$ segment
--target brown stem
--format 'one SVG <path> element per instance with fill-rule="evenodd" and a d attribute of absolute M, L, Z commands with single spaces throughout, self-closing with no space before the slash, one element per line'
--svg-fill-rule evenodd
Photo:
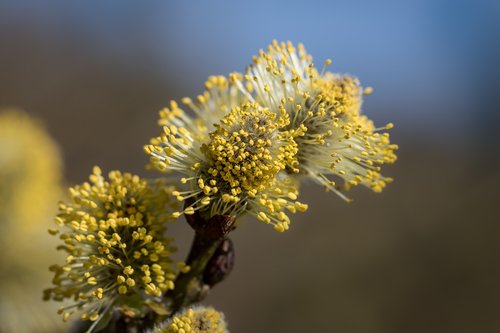
<path fill-rule="evenodd" d="M 191 216 L 187 218 L 188 222 L 195 230 L 195 236 L 186 263 L 190 268 L 189 272 L 179 274 L 175 282 L 175 289 L 167 294 L 166 298 L 171 300 L 170 309 L 175 313 L 190 304 L 201 301 L 206 295 L 208 286 L 203 282 L 203 276 L 207 266 L 210 261 L 228 233 L 234 228 L 235 219 L 230 216 L 215 216 L 206 221 L 202 219 L 198 216 Z"/>
<path fill-rule="evenodd" d="M 204 298 L 204 290 L 203 275 L 205 268 L 223 239 L 219 239 L 209 240 L 198 232 L 196 232 L 187 262 L 190 267 L 189 272 L 180 274 L 175 282 L 175 288 L 172 294 L 172 301 L 171 308 L 173 314 L 190 304 L 200 301 Z"/>

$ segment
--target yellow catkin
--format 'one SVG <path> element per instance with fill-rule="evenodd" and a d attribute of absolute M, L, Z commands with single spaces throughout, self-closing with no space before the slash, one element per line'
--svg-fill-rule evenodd
<path fill-rule="evenodd" d="M 62 163 L 57 145 L 40 122 L 17 108 L 0 109 L 0 288 L 0 332 L 55 332 L 61 330 L 62 323 L 56 314 L 57 306 L 41 301 L 40 292 L 45 286 L 50 277 L 47 267 L 54 259 L 53 252 L 56 240 L 42 235 L 49 226 L 56 209 L 55 203 L 61 194 L 60 179 L 62 172 Z"/>
<path fill-rule="evenodd" d="M 283 231 L 288 229 L 289 220 L 284 211 L 287 205 L 293 205 L 297 197 L 290 198 L 286 193 L 298 192 L 293 182 L 277 176 L 287 170 L 296 171 L 296 161 L 297 146 L 292 134 L 285 129 L 291 122 L 286 112 L 276 114 L 255 103 L 242 102 L 221 113 L 220 100 L 228 101 L 226 107 L 243 98 L 230 97 L 215 99 L 213 92 L 197 99 L 196 105 L 190 98 L 182 101 L 193 110 L 203 107 L 207 114 L 193 119 L 187 116 L 177 103 L 172 102 L 169 108 L 161 112 L 162 135 L 151 140 L 150 144 L 145 147 L 145 152 L 151 155 L 151 166 L 161 171 L 167 172 L 176 171 L 184 175 L 180 182 L 185 185 L 185 190 L 171 193 L 180 201 L 189 200 L 190 204 L 181 211 L 175 212 L 171 215 L 176 218 L 183 214 L 192 215 L 198 210 L 208 218 L 215 215 L 231 215 L 236 217 L 247 212 L 255 216 L 264 211 L 270 219 L 265 222 L 275 226 L 276 230 Z M 242 79 L 241 75 L 232 74 L 229 81 L 214 77 L 207 82 L 207 88 L 220 87 L 226 94 L 235 91 L 234 83 Z M 206 123 L 207 119 L 214 119 L 218 116 L 222 117 L 211 124 Z M 248 93 L 240 93 L 242 97 Z M 227 88 L 230 83 L 232 89 Z"/>
<path fill-rule="evenodd" d="M 319 71 L 314 67 L 312 58 L 301 44 L 295 46 L 291 42 L 281 43 L 273 41 L 266 51 L 262 50 L 253 59 L 253 63 L 239 86 L 252 85 L 252 92 L 247 91 L 250 100 L 258 103 L 276 114 L 288 113 L 290 124 L 286 129 L 297 144 L 296 165 L 288 170 L 307 176 L 348 200 L 340 190 L 361 184 L 379 193 L 391 180 L 380 174 L 380 165 L 393 163 L 396 159 L 395 151 L 398 145 L 391 144 L 388 133 L 382 132 L 394 126 L 390 124 L 377 129 L 371 121 L 361 113 L 362 97 L 371 93 L 371 88 L 362 89 L 358 79 L 352 76 L 335 74 L 325 71 L 332 61 L 327 60 L 323 69 Z M 331 177 L 343 179 L 344 183 L 342 187 L 337 186 Z"/>
<path fill-rule="evenodd" d="M 45 218 L 53 213 L 53 205 L 61 195 L 60 180 L 62 165 L 58 147 L 40 123 L 22 111 L 15 109 L 5 109 L 0 111 L 0 219 L 9 219 L 16 228 L 22 228 L 24 232 L 29 233 L 39 222 L 41 217 Z"/>
<path fill-rule="evenodd" d="M 170 320 L 160 325 L 161 326 L 148 332 L 150 333 L 228 333 L 227 326 L 222 313 L 217 311 L 211 307 L 194 307 L 188 309 L 181 313 L 175 316 Z"/>
<path fill-rule="evenodd" d="M 75 306 L 84 309 L 82 319 L 97 322 L 103 311 L 111 311 L 113 304 L 122 303 L 128 306 L 130 310 L 140 313 L 144 310 L 140 303 L 127 304 L 127 300 L 146 295 L 159 296 L 164 292 L 173 288 L 173 280 L 178 269 L 170 257 L 174 249 L 171 244 L 171 240 L 165 236 L 166 223 L 169 219 L 175 204 L 169 200 L 172 189 L 162 181 L 149 182 L 135 175 L 114 171 L 110 172 L 107 180 L 101 173 L 100 168 L 94 167 L 93 174 L 89 177 L 90 181 L 70 188 L 71 202 L 61 203 L 56 221 L 60 231 L 60 238 L 64 244 L 59 248 L 67 254 L 66 263 L 61 265 L 53 265 L 50 270 L 54 272 L 53 287 L 45 290 L 45 298 L 57 301 L 72 299 L 76 303 L 60 310 L 66 318 L 72 313 Z"/>

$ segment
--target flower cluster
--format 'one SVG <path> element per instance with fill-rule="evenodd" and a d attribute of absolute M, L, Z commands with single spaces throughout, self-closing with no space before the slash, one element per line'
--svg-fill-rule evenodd
<path fill-rule="evenodd" d="M 59 234 L 65 245 L 58 247 L 67 253 L 66 264 L 52 266 L 54 287 L 45 291 L 46 298 L 62 301 L 67 298 L 73 298 L 76 302 L 59 310 L 65 320 L 76 310 L 84 310 L 81 319 L 97 322 L 100 317 L 109 313 L 110 309 L 124 304 L 129 307 L 128 311 L 142 311 L 143 302 L 152 302 L 165 291 L 173 288 L 177 269 L 187 269 L 181 262 L 175 267 L 170 256 L 174 249 L 171 245 L 171 240 L 165 236 L 166 223 L 169 219 L 168 209 L 172 209 L 172 204 L 169 200 L 171 188 L 162 183 L 151 184 L 135 175 L 113 171 L 109 173 L 109 181 L 103 177 L 99 168 L 95 167 L 88 183 L 73 187 L 70 191 L 72 203 L 60 203 L 60 212 L 56 219 L 59 228 L 50 229 L 50 234 Z M 130 308 L 131 304 L 139 304 L 138 309 Z"/>
<path fill-rule="evenodd" d="M 228 332 L 223 314 L 210 307 L 193 307 L 175 316 L 170 320 L 163 324 L 159 327 L 149 332 L 151 333 L 226 333 Z"/>
<path fill-rule="evenodd" d="M 53 261 L 52 251 L 55 245 L 52 239 L 40 236 L 50 224 L 55 211 L 54 203 L 60 192 L 60 177 L 62 165 L 57 145 L 40 123 L 21 110 L 9 108 L 0 110 L 0 320 L 0 332 L 58 332 L 62 325 L 56 315 L 54 304 L 43 303 L 40 297 L 40 291 L 50 277 L 46 267 Z"/>
<path fill-rule="evenodd" d="M 290 43 L 273 42 L 266 52 L 260 51 L 245 75 L 234 73 L 227 78 L 212 76 L 206 83 L 207 91 L 197 97 L 195 102 L 186 97 L 183 101 L 196 115 L 193 119 L 173 101 L 168 108 L 161 111 L 159 124 L 163 127 L 163 134 L 151 140 L 144 150 L 151 156 L 151 166 L 163 172 L 177 171 L 185 175 L 181 182 L 187 185 L 185 190 L 172 193 L 185 204 L 183 212 L 174 212 L 174 217 L 199 211 L 209 217 L 219 214 L 237 216 L 248 212 L 282 232 L 288 229 L 289 219 L 286 212 L 304 211 L 308 206 L 297 201 L 297 177 L 309 177 L 349 202 L 342 190 L 361 184 L 379 193 L 392 179 L 380 175 L 380 165 L 394 162 L 397 146 L 390 143 L 389 134 L 382 131 L 392 128 L 392 123 L 378 129 L 361 113 L 362 97 L 370 92 L 371 88 L 363 89 L 355 77 L 326 72 L 326 67 L 331 63 L 329 59 L 320 74 L 315 68 L 311 57 L 300 44 L 297 49 Z M 338 186 L 336 180 L 344 180 Z"/>
<path fill-rule="evenodd" d="M 173 100 L 160 114 L 161 134 L 151 139 L 143 149 L 150 157 L 149 167 L 165 173 L 176 172 L 182 175 L 177 190 L 160 180 L 149 182 L 131 174 L 112 171 L 106 180 L 96 166 L 89 182 L 70 188 L 71 202 L 61 203 L 56 221 L 58 228 L 48 230 L 64 242 L 60 247 L 67 255 L 65 264 L 52 266 L 54 287 L 46 290 L 45 298 L 60 301 L 72 299 L 74 303 L 59 310 L 65 320 L 76 311 L 82 312 L 81 319 L 91 321 L 88 333 L 103 328 L 113 310 L 119 309 L 124 317 L 147 321 L 159 319 L 147 311 L 155 311 L 158 317 L 176 315 L 152 333 L 227 333 L 223 315 L 210 308 L 192 308 L 175 315 L 178 310 L 200 300 L 205 289 L 210 287 L 203 277 L 216 250 L 232 228 L 236 219 L 245 214 L 252 215 L 281 232 L 290 228 L 290 213 L 303 212 L 309 207 L 298 200 L 300 178 L 310 178 L 349 201 L 344 191 L 356 185 L 363 185 L 379 193 L 392 179 L 381 175 L 381 165 L 395 162 L 397 145 L 391 144 L 387 131 L 393 124 L 377 128 L 361 111 L 363 96 L 371 92 L 370 88 L 362 88 L 357 78 L 347 75 L 334 74 L 325 71 L 332 61 L 328 60 L 320 73 L 302 45 L 273 42 L 266 51 L 261 50 L 245 74 L 233 73 L 228 76 L 210 76 L 205 85 L 206 91 L 194 99 L 184 98 L 181 106 Z M 167 222 L 186 214 L 188 222 L 197 232 L 186 264 L 173 262 L 171 240 L 165 234 Z"/>
<path fill-rule="evenodd" d="M 185 175 L 181 182 L 189 185 L 186 191 L 173 191 L 177 199 L 187 203 L 182 212 L 174 212 L 173 216 L 177 217 L 183 214 L 191 215 L 198 211 L 208 218 L 217 215 L 229 215 L 238 216 L 247 211 L 267 223 L 273 224 L 276 229 L 282 231 L 287 230 L 290 221 L 285 211 L 302 211 L 306 209 L 305 205 L 297 201 L 297 190 L 290 180 L 279 176 L 288 164 L 293 165 L 296 151 L 296 145 L 291 136 L 284 129 L 290 121 L 286 113 L 278 115 L 260 107 L 257 103 L 244 102 L 232 108 L 215 124 L 211 125 L 212 131 L 207 131 L 208 125 L 201 118 L 191 119 L 172 101 L 170 109 L 165 109 L 160 113 L 163 126 L 163 135 L 152 140 L 150 145 L 145 146 L 145 151 L 152 156 L 151 161 L 152 165 L 162 171 L 177 171 Z M 220 106 L 217 110 L 225 109 Z"/>
<path fill-rule="evenodd" d="M 14 109 L 2 109 L 0 115 L 0 219 L 12 221 L 8 224 L 17 228 L 22 228 L 24 232 L 32 234 L 41 217 L 46 218 L 53 214 L 53 203 L 58 199 L 61 192 L 60 185 L 60 172 L 62 165 L 58 148 L 43 126 L 24 112 Z M 1 229 L 8 226 L 4 225 Z M 4 228 L 3 232 L 7 232 Z"/>
<path fill-rule="evenodd" d="M 290 43 L 279 43 L 275 41 L 269 46 L 267 53 L 261 50 L 253 59 L 253 63 L 244 78 L 244 83 L 240 81 L 235 83 L 243 90 L 245 86 L 251 88 L 247 98 L 267 107 L 276 114 L 286 112 L 291 120 L 287 130 L 293 133 L 294 139 L 298 146 L 297 160 L 300 173 L 309 177 L 348 200 L 340 190 L 361 184 L 370 188 L 376 192 L 380 192 L 393 179 L 384 177 L 380 173 L 380 165 L 396 161 L 395 151 L 398 146 L 390 143 L 389 134 L 379 132 L 392 128 L 392 123 L 377 129 L 370 120 L 361 114 L 362 96 L 371 92 L 371 88 L 362 89 L 357 79 L 351 76 L 334 74 L 326 72 L 326 67 L 331 64 L 331 60 L 326 61 L 324 69 L 319 73 L 313 65 L 312 58 L 300 44 L 297 49 Z M 343 180 L 343 187 L 337 186 L 331 175 Z"/>

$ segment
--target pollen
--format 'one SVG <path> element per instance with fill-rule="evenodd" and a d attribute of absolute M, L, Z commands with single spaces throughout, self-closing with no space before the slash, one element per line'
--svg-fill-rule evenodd
<path fill-rule="evenodd" d="M 229 114 L 221 120 L 220 124 L 216 126 L 216 130 L 210 134 L 210 142 L 202 148 L 213 171 L 218 177 L 214 179 L 216 183 L 228 184 L 233 195 L 237 195 L 247 192 L 259 192 L 270 186 L 274 182 L 276 174 L 285 168 L 284 157 L 279 148 L 280 136 L 277 128 L 286 124 L 286 120 L 280 119 L 273 113 L 267 110 L 260 110 L 257 104 L 245 104 L 240 107 L 233 108 Z"/>

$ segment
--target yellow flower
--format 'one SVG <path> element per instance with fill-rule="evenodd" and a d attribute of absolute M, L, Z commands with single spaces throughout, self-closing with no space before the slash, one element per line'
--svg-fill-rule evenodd
<path fill-rule="evenodd" d="M 149 332 L 150 333 L 228 333 L 227 326 L 223 314 L 210 307 L 193 307 L 175 316 L 170 320 Z"/>
<path fill-rule="evenodd" d="M 234 107 L 246 102 L 245 92 L 239 89 L 235 82 L 242 79 L 241 73 L 232 73 L 228 78 L 221 76 L 210 76 L 205 83 L 206 90 L 201 94 L 197 96 L 194 103 L 190 98 L 186 97 L 182 99 L 182 103 L 188 107 L 192 111 L 196 114 L 197 119 L 192 120 L 194 127 L 189 130 L 195 130 L 206 134 L 214 129 L 213 125 L 217 123 Z M 160 117 L 159 126 L 172 125 L 169 118 L 170 113 L 168 109 L 160 111 Z M 172 112 L 175 108 L 183 114 L 183 111 L 172 105 Z"/>
<path fill-rule="evenodd" d="M 54 203 L 60 194 L 60 186 L 61 162 L 58 148 L 43 126 L 24 112 L 13 109 L 0 110 L 0 320 L 0 332 L 57 332 L 62 326 L 55 314 L 55 308 L 41 300 L 40 292 L 49 276 L 47 267 L 53 259 L 50 254 L 54 244 L 51 240 L 40 236 L 46 230 L 55 211 Z"/>
<path fill-rule="evenodd" d="M 62 165 L 59 151 L 57 146 L 47 133 L 43 126 L 23 112 L 13 109 L 5 109 L 0 114 L 0 219 L 8 219 L 15 228 L 21 228 L 28 233 L 44 218 L 52 215 L 54 203 L 60 198 L 60 181 Z"/>
<path fill-rule="evenodd" d="M 113 171 L 109 173 L 109 180 L 105 180 L 96 166 L 90 178 L 90 182 L 70 188 L 72 202 L 60 204 L 56 223 L 59 228 L 48 230 L 53 234 L 59 234 L 63 244 L 59 248 L 67 253 L 65 265 L 52 265 L 54 287 L 46 290 L 46 297 L 59 302 L 67 298 L 72 298 L 77 302 L 69 306 L 60 308 L 60 312 L 65 320 L 76 310 L 84 309 L 81 319 L 94 321 L 97 326 L 98 319 L 105 315 L 115 307 L 124 306 L 137 312 L 141 312 L 145 303 L 153 300 L 167 290 L 173 289 L 176 270 L 170 256 L 174 250 L 171 245 L 171 240 L 165 236 L 165 224 L 169 219 L 172 204 L 169 200 L 171 189 L 160 181 L 152 185 L 135 175 Z M 182 269 L 182 263 L 177 266 Z"/>
<path fill-rule="evenodd" d="M 292 138 L 284 128 L 290 123 L 286 113 L 277 115 L 255 103 L 245 103 L 233 108 L 213 126 L 213 131 L 207 132 L 201 127 L 195 125 L 196 121 L 187 117 L 173 102 L 170 109 L 163 112 L 169 116 L 163 118 L 164 134 L 152 140 L 151 144 L 144 148 L 152 157 L 151 164 L 161 171 L 175 170 L 185 175 L 181 182 L 187 184 L 187 189 L 181 192 L 177 191 L 173 193 L 178 200 L 187 202 L 183 211 L 174 213 L 175 217 L 185 214 L 190 215 L 198 211 L 207 219 L 216 215 L 226 215 L 239 216 L 245 213 L 249 213 L 270 224 L 280 231 L 288 229 L 289 219 L 284 211 L 287 207 L 291 211 L 304 210 L 307 206 L 295 201 L 297 191 L 291 182 L 278 174 L 295 159 L 296 145 Z"/>
<path fill-rule="evenodd" d="M 389 134 L 381 131 L 392 128 L 392 123 L 378 129 L 361 112 L 363 90 L 356 78 L 346 75 L 337 75 L 325 72 L 326 67 L 332 62 L 328 60 L 320 74 L 314 67 L 311 56 L 307 54 L 303 46 L 299 45 L 297 50 L 291 43 L 278 43 L 274 41 L 269 47 L 267 52 L 261 51 L 254 57 L 244 81 L 235 80 L 235 85 L 239 86 L 240 90 L 246 91 L 245 97 L 251 101 L 255 101 L 277 114 L 287 113 L 291 123 L 285 128 L 294 139 L 298 147 L 297 157 L 298 165 L 287 170 L 291 173 L 298 172 L 308 176 L 348 200 L 339 190 L 331 176 L 344 179 L 343 187 L 347 189 L 358 184 L 362 184 L 379 193 L 392 179 L 384 177 L 380 174 L 380 165 L 393 162 L 397 159 L 394 153 L 398 146 L 390 143 Z M 365 89 L 367 93 L 372 89 Z"/>
<path fill-rule="evenodd" d="M 155 168 L 164 172 L 180 171 L 184 172 L 186 158 L 193 162 L 203 159 L 200 149 L 201 145 L 209 140 L 209 133 L 214 130 L 214 124 L 218 123 L 232 108 L 241 104 L 245 100 L 239 88 L 233 84 L 235 80 L 241 80 L 241 74 L 232 73 L 229 80 L 223 76 L 212 76 L 205 82 L 206 91 L 202 94 L 198 95 L 194 103 L 191 98 L 186 97 L 182 99 L 183 104 L 195 113 L 196 117 L 192 118 L 174 101 L 170 101 L 170 107 L 162 109 L 159 113 L 160 118 L 158 124 L 162 127 L 164 132 L 161 136 L 151 139 L 149 144 L 144 147 L 145 152 L 151 156 L 151 162 L 148 168 Z"/>
<path fill-rule="evenodd" d="M 207 159 L 209 166 L 205 180 L 229 184 L 231 191 L 231 196 L 235 197 L 243 192 L 256 193 L 265 189 L 273 184 L 277 173 L 285 168 L 286 144 L 282 145 L 283 138 L 279 129 L 288 125 L 289 121 L 285 116 L 277 119 L 276 115 L 267 110 L 260 110 L 256 104 L 244 104 L 240 107 L 233 108 L 230 113 L 223 118 L 220 123 L 216 125 L 216 130 L 210 133 L 210 141 L 201 148 Z"/>

